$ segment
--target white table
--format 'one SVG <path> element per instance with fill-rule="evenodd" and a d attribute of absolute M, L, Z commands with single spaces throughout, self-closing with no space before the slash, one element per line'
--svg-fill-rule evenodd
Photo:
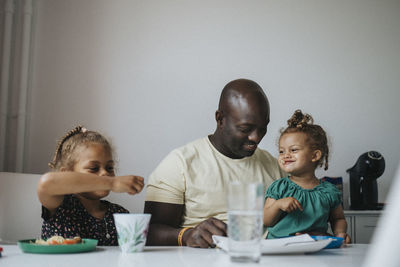
<path fill-rule="evenodd" d="M 276 266 L 281 267 L 289 266 L 300 267 L 310 267 L 314 266 L 323 267 L 334 267 L 361 266 L 369 245 L 363 244 L 353 244 L 346 248 L 336 249 L 326 249 L 313 254 L 285 255 L 262 255 L 260 263 L 243 264 L 230 262 L 229 257 L 226 253 L 219 249 L 204 249 L 184 247 L 146 247 L 143 253 L 125 254 L 121 253 L 118 247 L 99 247 L 94 251 L 85 253 L 67 254 L 33 254 L 23 253 L 17 245 L 0 245 L 4 250 L 0 259 L 0 267 L 16 267 L 23 266 L 36 267 L 56 266 L 77 267 L 82 266 L 86 267 L 132 266 L 162 266 L 169 267 L 192 266 L 211 267 L 216 266 L 220 267 L 231 266 L 265 266 L 272 267 Z"/>

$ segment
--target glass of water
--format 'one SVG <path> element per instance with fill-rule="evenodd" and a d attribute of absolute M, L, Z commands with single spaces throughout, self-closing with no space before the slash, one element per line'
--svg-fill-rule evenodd
<path fill-rule="evenodd" d="M 229 253 L 231 261 L 240 262 L 259 262 L 261 254 L 261 242 L 263 227 L 263 215 L 264 193 L 264 185 L 261 183 L 233 183 L 229 186 L 227 204 L 228 202 L 228 227 L 229 249 Z"/>

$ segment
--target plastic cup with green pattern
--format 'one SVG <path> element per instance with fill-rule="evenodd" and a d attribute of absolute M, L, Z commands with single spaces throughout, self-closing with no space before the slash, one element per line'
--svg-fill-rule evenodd
<path fill-rule="evenodd" d="M 120 247 L 123 253 L 130 253 L 139 252 L 143 251 L 145 245 L 150 222 L 151 214 L 139 214 L 115 213 L 114 217 L 118 238 L 119 247 Z"/>

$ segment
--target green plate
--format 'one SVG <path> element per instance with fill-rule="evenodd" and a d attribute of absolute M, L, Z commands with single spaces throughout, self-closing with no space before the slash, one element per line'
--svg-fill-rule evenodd
<path fill-rule="evenodd" d="M 69 253 L 75 253 L 86 252 L 95 250 L 98 240 L 92 239 L 83 239 L 83 243 L 68 245 L 45 245 L 35 244 L 35 239 L 29 239 L 25 240 L 19 240 L 18 245 L 23 252 L 28 253 L 52 254 Z"/>

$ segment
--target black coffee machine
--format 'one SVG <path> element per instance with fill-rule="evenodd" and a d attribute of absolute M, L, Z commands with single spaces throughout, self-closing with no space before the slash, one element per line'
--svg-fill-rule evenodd
<path fill-rule="evenodd" d="M 378 210 L 383 208 L 383 204 L 378 203 L 378 196 L 377 183 L 376 179 L 382 175 L 384 171 L 385 167 L 385 161 L 383 157 L 379 152 L 374 151 L 370 151 L 361 155 L 358 159 L 355 165 L 351 168 L 346 171 L 350 173 L 350 209 L 355 210 Z"/>

